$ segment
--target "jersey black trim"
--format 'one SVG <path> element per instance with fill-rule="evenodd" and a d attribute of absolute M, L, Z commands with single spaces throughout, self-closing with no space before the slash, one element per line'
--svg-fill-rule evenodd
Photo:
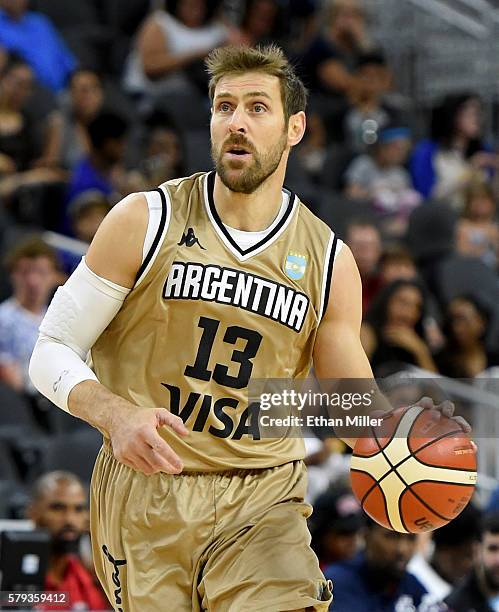
<path fill-rule="evenodd" d="M 319 320 L 322 320 L 323 315 L 326 311 L 328 305 L 332 276 L 333 268 L 335 257 L 337 247 L 338 239 L 337 235 L 335 234 L 333 241 L 328 263 L 327 265 L 326 282 L 324 292 L 324 296 L 322 308 L 322 312 L 320 314 Z"/>
<path fill-rule="evenodd" d="M 157 232 L 153 242 L 144 260 L 137 273 L 135 280 L 135 284 L 136 284 L 146 269 L 154 255 L 157 248 L 165 227 L 167 216 L 167 202 L 165 194 L 162 189 L 158 188 L 152 191 L 159 193 L 161 198 L 162 210 L 161 217 Z"/>
<path fill-rule="evenodd" d="M 280 230 L 286 222 L 292 213 L 296 197 L 294 193 L 285 188 L 283 189 L 289 194 L 289 200 L 288 205 L 284 214 L 280 220 L 269 234 L 256 244 L 244 250 L 235 242 L 221 220 L 219 216 L 214 203 L 213 194 L 215 179 L 215 172 L 211 171 L 207 177 L 207 183 L 208 203 L 210 211 L 217 226 L 235 251 L 243 256 L 250 254 L 260 248 L 272 239 Z"/>

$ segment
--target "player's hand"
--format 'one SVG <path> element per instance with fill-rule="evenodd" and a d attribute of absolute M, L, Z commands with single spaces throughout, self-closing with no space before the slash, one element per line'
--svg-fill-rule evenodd
<path fill-rule="evenodd" d="M 145 474 L 149 475 L 160 472 L 165 472 L 171 474 L 179 474 L 183 468 L 182 461 L 166 442 L 158 433 L 158 428 L 164 426 L 171 427 L 177 434 L 185 436 L 189 433 L 182 420 L 164 408 L 137 408 L 117 414 L 109 430 L 114 455 L 117 461 Z"/>
<path fill-rule="evenodd" d="M 453 402 L 446 400 L 439 404 L 435 404 L 432 398 L 428 397 L 424 397 L 415 404 L 425 409 L 437 411 L 442 415 L 451 419 L 457 423 L 462 428 L 465 433 L 470 433 L 472 429 L 468 422 L 462 416 L 454 416 L 455 406 Z"/>

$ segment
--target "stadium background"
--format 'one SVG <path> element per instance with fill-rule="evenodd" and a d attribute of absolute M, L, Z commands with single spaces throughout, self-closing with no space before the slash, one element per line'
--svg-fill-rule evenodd
<path fill-rule="evenodd" d="M 445 392 L 467 410 L 480 439 L 480 477 L 476 505 L 495 510 L 499 455 L 496 447 L 497 403 L 483 391 L 494 391 L 499 362 L 498 281 L 499 228 L 496 211 L 499 160 L 497 149 L 499 74 L 499 6 L 493 0 L 377 0 L 328 2 L 319 0 L 179 0 L 175 2 L 151 0 L 0 0 L 0 254 L 3 264 L 0 281 L 0 519 L 24 519 L 31 486 L 40 475 L 54 469 L 70 470 L 88 482 L 101 437 L 84 423 L 65 414 L 37 395 L 27 379 L 27 362 L 46 303 L 55 288 L 73 270 L 107 210 L 130 192 L 151 189 L 164 180 L 211 168 L 209 144 L 209 106 L 201 57 L 216 44 L 252 44 L 276 42 L 286 50 L 310 90 L 307 136 L 291 156 L 286 184 L 350 245 L 359 264 L 364 290 L 364 341 L 377 375 L 384 376 L 415 368 L 446 377 Z M 318 437 L 308 441 L 311 502 L 330 488 L 345 491 L 348 457 L 341 444 Z M 141 43 L 141 32 L 154 21 L 160 49 L 162 28 L 171 34 L 156 57 L 153 46 Z M 397 312 L 396 300 L 406 288 L 417 294 L 410 314 Z M 45 244 L 56 252 L 57 267 L 31 270 L 29 262 L 53 259 Z M 24 9 L 30 9 L 30 34 L 15 25 L 25 19 Z M 191 43 L 198 34 L 204 40 L 197 52 Z M 9 19 L 10 12 L 20 11 L 17 19 Z M 454 378 L 467 379 L 463 387 Z"/>

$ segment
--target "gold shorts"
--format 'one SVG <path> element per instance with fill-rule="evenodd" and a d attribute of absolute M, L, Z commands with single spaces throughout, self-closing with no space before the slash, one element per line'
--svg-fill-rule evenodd
<path fill-rule="evenodd" d="M 98 456 L 92 480 L 91 501 L 91 524 L 94 559 L 97 574 L 116 612 L 186 612 L 203 610 L 218 612 L 275 612 L 309 608 L 318 611 L 327 611 L 332 599 L 330 583 L 326 582 L 310 545 L 310 536 L 306 521 L 312 507 L 303 501 L 306 489 L 306 468 L 301 460 L 265 470 L 241 470 L 224 473 L 187 473 L 179 475 L 157 474 L 148 477 L 117 462 L 108 447 L 104 446 Z"/>

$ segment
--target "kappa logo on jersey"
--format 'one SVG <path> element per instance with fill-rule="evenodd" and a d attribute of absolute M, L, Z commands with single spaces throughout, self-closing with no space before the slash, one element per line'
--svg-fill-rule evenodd
<path fill-rule="evenodd" d="M 286 259 L 284 271 L 289 278 L 293 280 L 300 280 L 304 276 L 306 269 L 307 264 L 307 260 L 306 256 L 293 252 L 289 252 Z"/>
<path fill-rule="evenodd" d="M 192 247 L 196 244 L 203 250 L 207 250 L 200 243 L 198 239 L 195 235 L 193 228 L 189 227 L 187 233 L 184 233 L 178 245 L 179 247 L 184 245 L 188 247 Z"/>
<path fill-rule="evenodd" d="M 163 289 L 163 298 L 168 299 L 177 299 L 200 300 L 232 305 L 276 321 L 298 332 L 301 330 L 309 307 L 309 297 L 291 287 L 239 270 L 195 263 L 174 262 L 171 267 Z"/>

